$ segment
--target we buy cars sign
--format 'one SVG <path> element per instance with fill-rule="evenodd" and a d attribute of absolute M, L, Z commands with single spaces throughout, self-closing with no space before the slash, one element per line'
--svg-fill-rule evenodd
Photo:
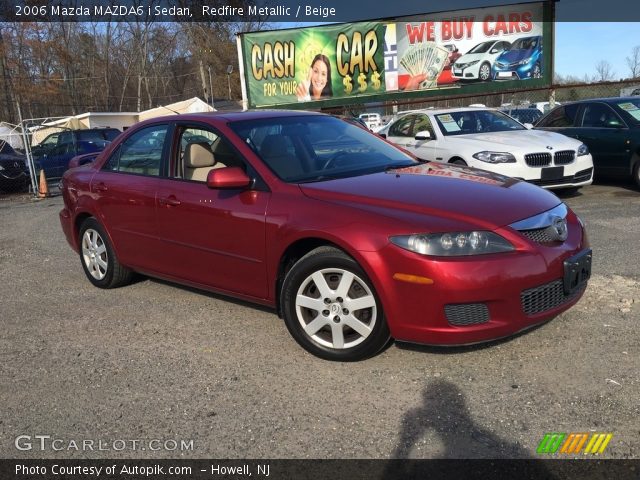
<path fill-rule="evenodd" d="M 385 20 L 244 33 L 238 35 L 238 46 L 243 93 L 248 107 L 285 106 L 289 107 L 318 108 L 318 103 L 328 106 L 444 94 L 448 96 L 495 93 L 511 90 L 549 86 L 552 76 L 553 29 L 551 23 L 554 5 L 548 2 L 510 5 L 435 13 Z M 454 68 L 456 63 L 485 42 L 502 42 L 473 65 Z M 316 80 L 314 68 L 324 76 Z M 314 81 L 318 88 L 317 95 L 313 94 Z M 322 57 L 324 65 L 315 60 Z M 513 45 L 514 51 L 505 53 Z"/>

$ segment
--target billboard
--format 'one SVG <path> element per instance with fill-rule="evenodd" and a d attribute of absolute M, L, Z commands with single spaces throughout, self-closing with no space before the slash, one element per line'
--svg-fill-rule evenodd
<path fill-rule="evenodd" d="M 550 86 L 552 75 L 553 30 L 551 24 L 553 3 L 529 3 L 422 15 L 388 20 L 328 25 L 275 31 L 242 33 L 237 37 L 244 98 L 250 108 L 299 105 L 319 107 L 407 97 L 487 93 Z"/>

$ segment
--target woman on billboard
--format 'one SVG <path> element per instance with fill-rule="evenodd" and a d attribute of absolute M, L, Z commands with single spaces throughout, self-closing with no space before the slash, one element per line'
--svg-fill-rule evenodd
<path fill-rule="evenodd" d="M 322 54 L 318 54 L 313 59 L 307 80 L 303 81 L 297 86 L 296 93 L 298 101 L 303 101 L 318 100 L 325 97 L 329 97 L 333 96 L 331 82 L 331 68 L 329 58 Z"/>

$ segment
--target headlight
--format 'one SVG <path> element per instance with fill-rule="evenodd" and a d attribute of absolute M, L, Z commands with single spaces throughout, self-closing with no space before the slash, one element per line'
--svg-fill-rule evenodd
<path fill-rule="evenodd" d="M 474 61 L 473 61 L 466 63 L 461 63 L 454 65 L 458 68 L 466 68 L 474 65 L 478 63 L 480 61 L 478 60 Z"/>
<path fill-rule="evenodd" d="M 511 154 L 507 152 L 499 152 L 484 151 L 473 154 L 472 157 L 484 162 L 489 163 L 495 164 L 500 163 L 515 163 L 516 161 L 515 157 Z"/>
<path fill-rule="evenodd" d="M 532 58 L 530 56 L 529 58 L 522 60 L 517 63 L 520 65 L 525 65 L 531 62 Z"/>
<path fill-rule="evenodd" d="M 587 146 L 588 145 L 582 144 L 578 147 L 577 154 L 577 156 L 582 156 L 587 155 L 589 154 L 589 150 Z"/>
<path fill-rule="evenodd" d="M 5 169 L 1 164 L 0 167 L 0 171 L 4 171 Z"/>
<path fill-rule="evenodd" d="M 419 234 L 396 236 L 389 238 L 392 243 L 402 248 L 422 255 L 439 256 L 461 256 L 476 255 L 505 252 L 514 250 L 513 246 L 504 238 L 494 233 L 486 231 L 474 231 L 470 232 L 454 232 L 427 234 Z"/>

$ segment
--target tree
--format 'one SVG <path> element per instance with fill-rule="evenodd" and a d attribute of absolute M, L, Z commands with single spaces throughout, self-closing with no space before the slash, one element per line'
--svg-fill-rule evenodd
<path fill-rule="evenodd" d="M 601 82 L 610 81 L 614 78 L 615 74 L 616 73 L 612 70 L 612 66 L 607 60 L 602 60 L 597 63 L 595 68 L 597 73 L 594 80 Z"/>
<path fill-rule="evenodd" d="M 640 77 L 640 45 L 636 45 L 631 52 L 631 56 L 626 57 L 626 61 L 631 73 L 631 78 L 636 78 Z"/>

